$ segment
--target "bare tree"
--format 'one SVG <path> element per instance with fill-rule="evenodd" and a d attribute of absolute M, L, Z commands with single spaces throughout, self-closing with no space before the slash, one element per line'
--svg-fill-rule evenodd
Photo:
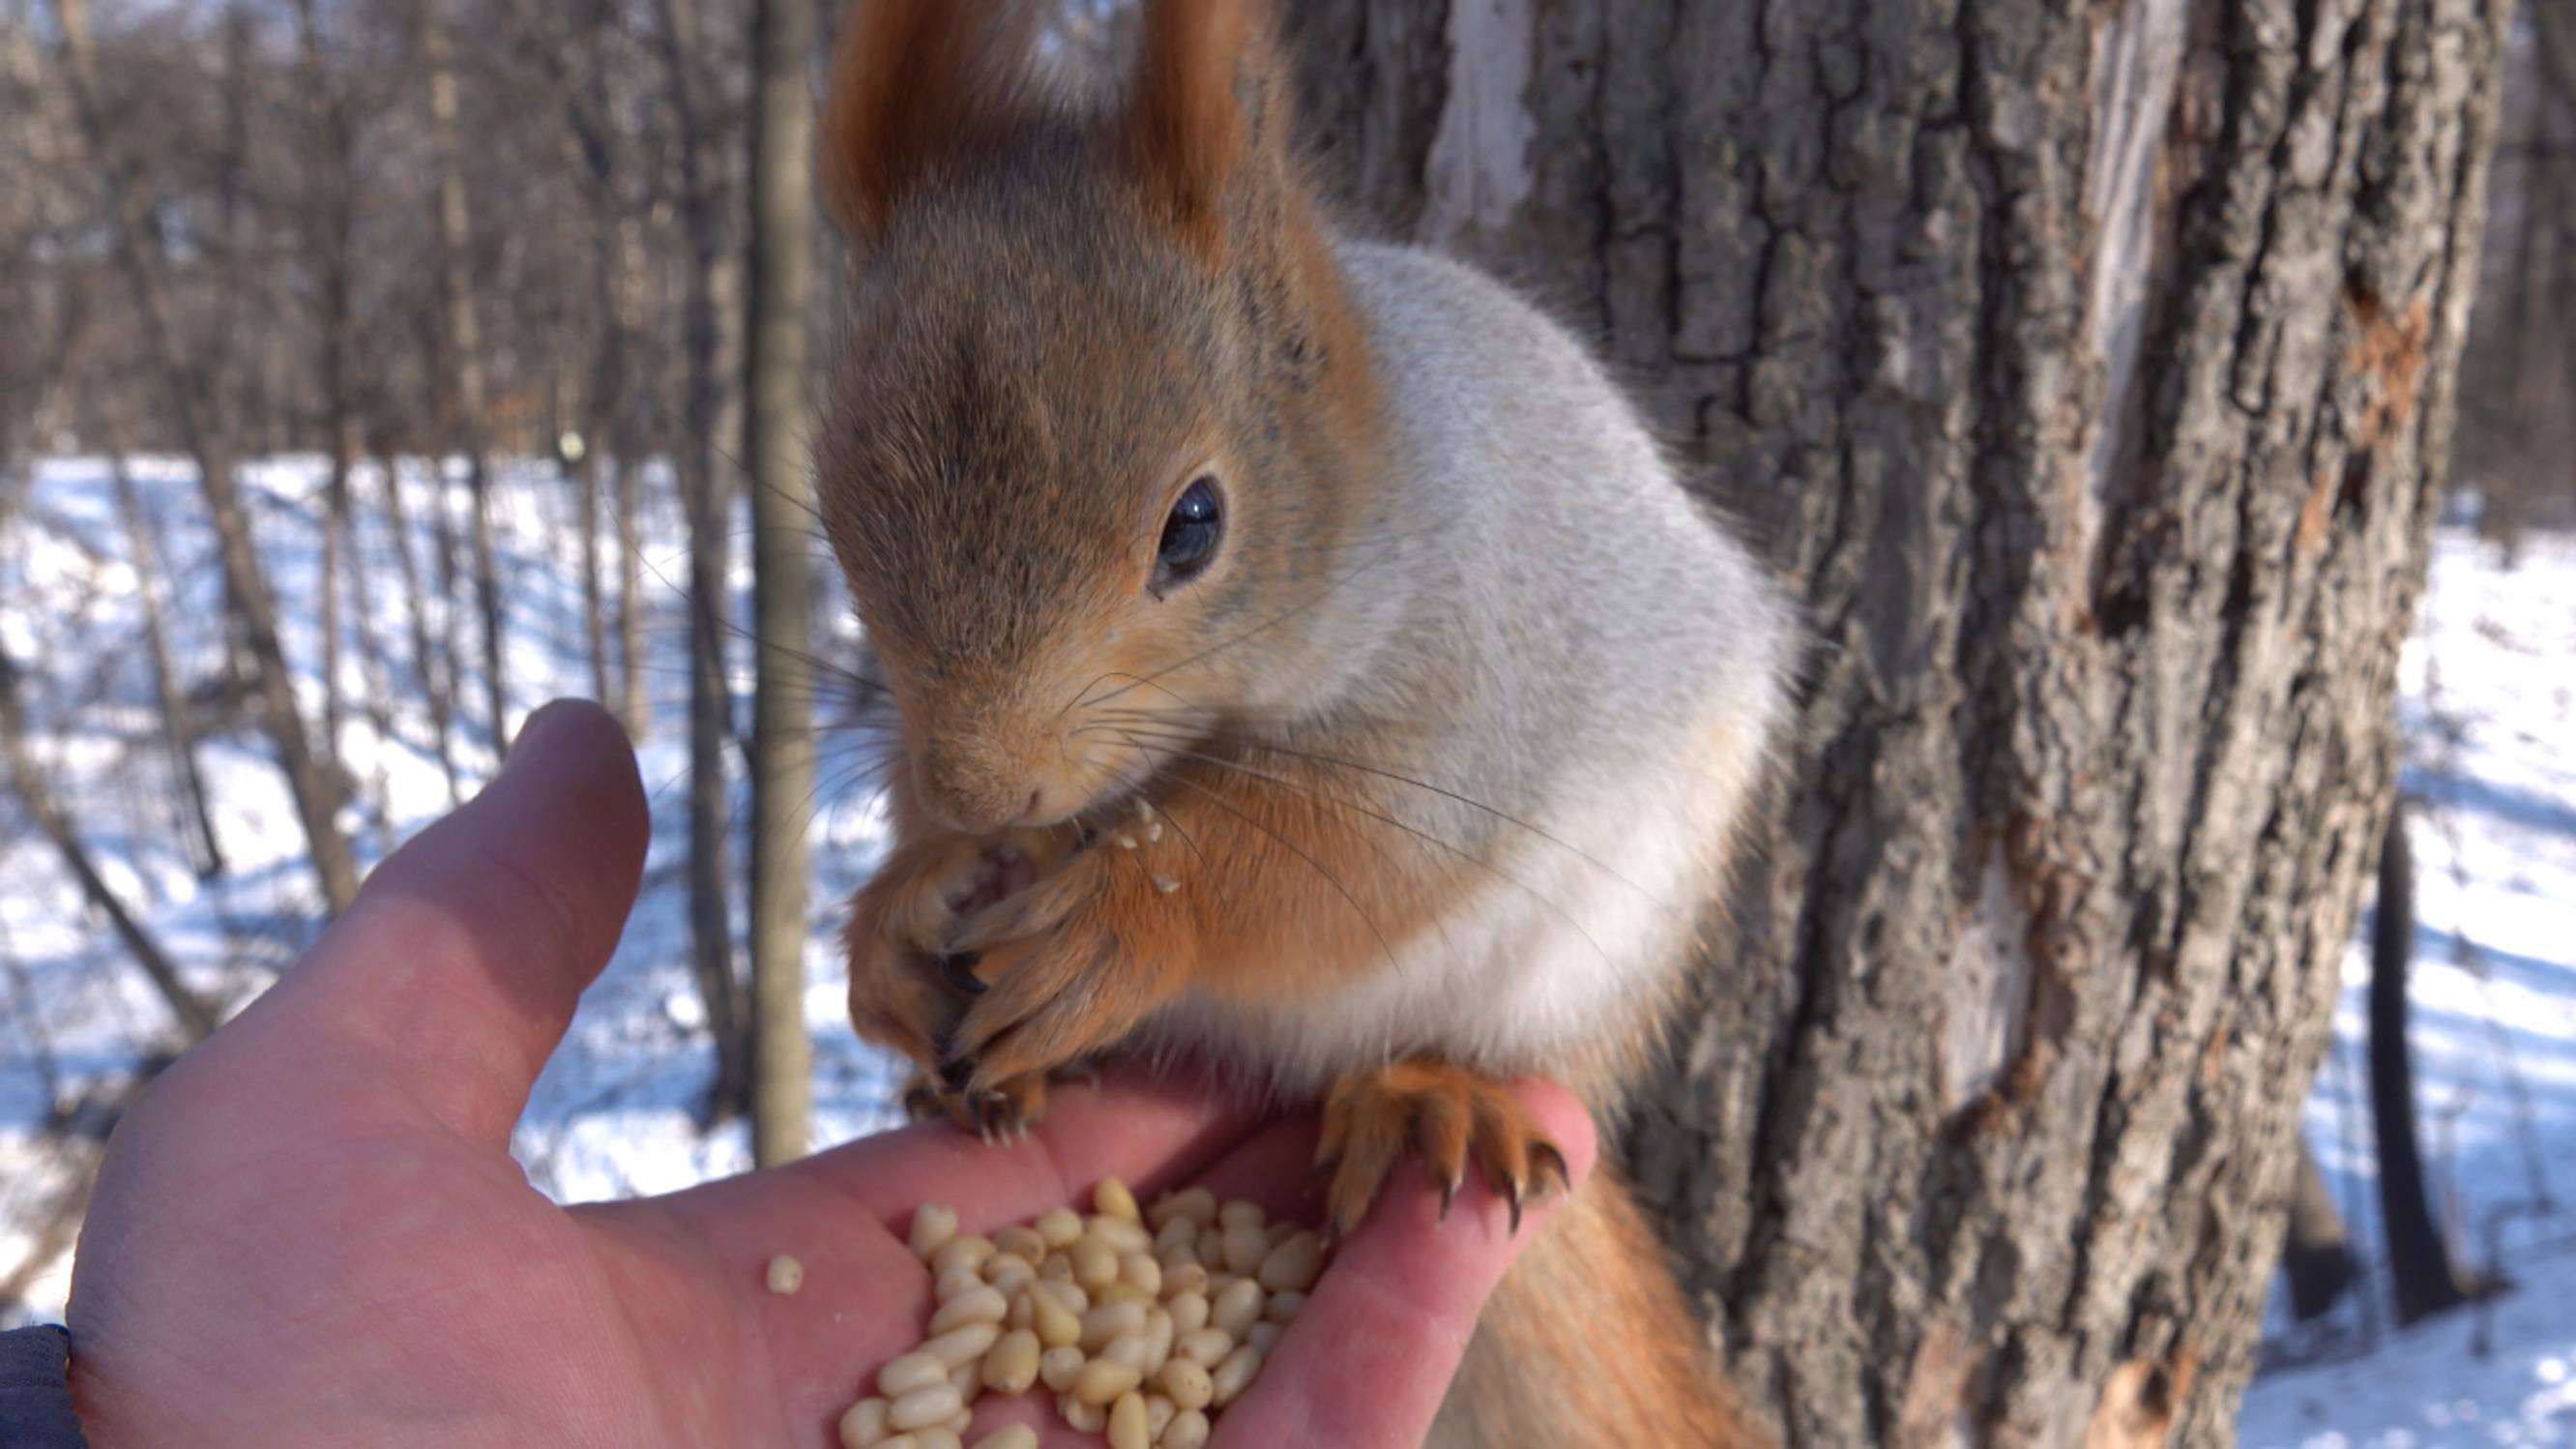
<path fill-rule="evenodd" d="M 688 588 L 690 650 L 690 907 L 697 972 L 719 1063 L 710 1109 L 719 1117 L 747 1107 L 751 1077 L 749 1007 L 735 963 L 726 861 L 730 814 L 723 762 L 733 727 L 726 654 L 729 609 L 726 597 L 732 496 L 718 442 L 723 407 L 718 286 L 726 251 L 699 0 L 659 0 L 660 46 L 677 137 L 680 211 L 689 246 L 683 325 L 687 395 L 682 446 L 675 451 L 690 536 Z"/>
<path fill-rule="evenodd" d="M 152 206 L 135 158 L 116 145 L 98 102 L 98 71 L 85 0 L 54 0 L 61 58 L 81 129 L 104 185 L 108 227 L 168 404 L 171 424 L 194 459 L 217 539 L 227 590 L 263 708 L 262 723 L 279 756 L 307 838 L 310 858 L 328 910 L 336 914 L 354 900 L 358 877 L 348 842 L 337 822 L 339 770 L 324 750 L 317 749 L 299 713 L 277 625 L 275 604 L 234 473 L 236 452 L 208 386 L 209 368 L 187 352 L 172 310 L 165 258 L 151 238 Z"/>
<path fill-rule="evenodd" d="M 21 806 L 81 888 L 85 900 L 102 915 L 168 1007 L 191 1042 L 210 1034 L 218 1022 L 216 1011 L 188 987 L 177 965 L 100 873 L 73 824 L 53 795 L 28 746 L 28 731 L 19 691 L 20 670 L 13 658 L 0 649 L 0 766 L 5 766 Z"/>
<path fill-rule="evenodd" d="M 436 204 L 442 332 L 467 461 L 474 588 L 482 624 L 483 662 L 487 688 L 487 729 L 496 752 L 509 744 L 504 605 L 499 586 L 493 529 L 481 304 L 472 266 L 472 225 L 458 141 L 458 87 L 442 0 L 418 0 L 419 39 L 426 81 L 429 129 L 438 177 Z"/>
<path fill-rule="evenodd" d="M 1289 8 L 1322 165 L 1388 226 L 1489 260 L 1599 337 L 1715 497 L 1751 519 L 1804 597 L 1815 638 L 1789 770 L 1705 966 L 1705 991 L 1629 1155 L 1740 1383 L 1798 1445 L 2226 1443 L 2291 1185 L 2298 1117 L 2394 778 L 2389 710 L 2453 423 L 2452 375 L 2473 282 L 2506 6 L 2498 0 L 1916 6 L 1859 0 L 1759 7 L 1639 0 L 1422 6 L 1407 0 L 1320 0 Z"/>

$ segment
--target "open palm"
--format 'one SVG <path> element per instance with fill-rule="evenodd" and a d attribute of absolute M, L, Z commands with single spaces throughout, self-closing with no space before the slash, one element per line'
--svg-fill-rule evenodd
<path fill-rule="evenodd" d="M 995 1150 L 940 1126 L 900 1132 L 664 1198 L 562 1209 L 529 1186 L 506 1146 L 531 1084 L 622 930 L 642 865 L 647 822 L 631 753 L 605 713 L 561 704 L 532 719 L 495 786 L 384 864 L 351 910 L 273 990 L 164 1075 L 112 1138 L 75 1264 L 71 1312 L 74 1392 L 93 1445 L 835 1445 L 833 1423 L 885 1360 L 914 1346 L 929 1309 L 930 1281 L 897 1236 L 921 1201 L 952 1203 L 972 1231 L 1026 1219 L 1115 1174 L 1148 1191 L 1188 1179 L 1289 1212 L 1302 1206 L 1312 1125 L 1259 1121 L 1215 1092 L 1129 1079 L 1058 1094 L 1052 1117 L 1024 1144 Z M 1442 1224 L 1428 1184 L 1405 1178 L 1347 1244 L 1260 1380 L 1220 1421 L 1218 1445 L 1399 1445 L 1421 1440 L 1482 1301 L 1514 1250 L 1501 1206 L 1480 1196 Z M 1592 1137 L 1580 1108 L 1559 1090 L 1531 1087 L 1527 1099 L 1585 1171 Z M 1042 1425 L 1050 1443 L 1085 1444 L 1037 1397 L 977 1406 L 976 1434 L 1013 1421 Z M 783 1252 L 806 1265 L 801 1293 L 768 1293 L 762 1267 Z"/>

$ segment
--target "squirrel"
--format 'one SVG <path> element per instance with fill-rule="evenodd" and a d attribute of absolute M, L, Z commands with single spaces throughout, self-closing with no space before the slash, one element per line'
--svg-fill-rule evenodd
<path fill-rule="evenodd" d="M 1136 68 L 1116 99 L 1076 103 L 1031 76 L 1028 8 L 1002 0 L 866 0 L 835 51 L 817 140 L 826 198 L 856 265 L 844 357 L 818 419 L 818 507 L 895 715 L 889 858 L 855 897 L 845 937 L 855 1029 L 920 1064 L 957 1117 L 993 1137 L 1042 1114 L 1048 1074 L 1107 1055 L 1195 1054 L 1286 1100 L 1321 1103 L 1327 1227 L 1347 1232 L 1407 1150 L 1454 1192 L 1470 1162 L 1511 1205 L 1565 1186 L 1564 1162 L 1502 1084 L 1548 1075 L 1612 1118 L 1659 1048 L 1787 711 L 1793 615 L 1763 566 L 1687 493 L 1636 409 L 1571 333 L 1482 273 L 1432 253 L 1339 232 L 1291 145 L 1290 82 L 1267 9 L 1255 0 L 1144 0 Z M 1755 1444 L 1638 1206 L 1605 1170 L 1549 1222 L 1489 1305 L 1432 1439 L 1481 1446 Z"/>

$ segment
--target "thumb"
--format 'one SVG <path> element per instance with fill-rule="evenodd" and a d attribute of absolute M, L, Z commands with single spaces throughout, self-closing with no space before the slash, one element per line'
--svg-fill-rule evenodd
<path fill-rule="evenodd" d="M 566 701 L 548 706 L 527 720 L 501 774 L 467 805 L 431 827 L 376 868 L 355 903 L 273 990 L 199 1050 L 253 1076 L 287 1074 L 295 1082 L 281 1098 L 342 1116 L 398 1109 L 479 1143 L 503 1144 L 537 1073 L 569 1022 L 577 996 L 605 964 L 623 928 L 640 876 L 649 828 L 635 760 L 617 722 L 594 704 Z"/>

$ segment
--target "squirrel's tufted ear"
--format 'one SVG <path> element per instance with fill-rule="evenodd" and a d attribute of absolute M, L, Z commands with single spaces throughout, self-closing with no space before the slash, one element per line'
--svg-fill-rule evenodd
<path fill-rule="evenodd" d="M 1226 242 L 1228 189 L 1248 160 L 1283 118 L 1261 113 L 1273 108 L 1268 92 L 1278 89 L 1269 50 L 1266 7 L 1253 0 L 1144 0 L 1140 69 L 1125 121 L 1132 160 L 1149 195 L 1161 206 L 1184 242 L 1213 264 L 1223 259 Z"/>
<path fill-rule="evenodd" d="M 1031 7 L 1002 0 L 860 0 L 845 23 L 831 66 L 817 146 L 826 202 L 853 244 L 864 247 L 878 236 L 901 201 L 960 155 L 987 143 L 1015 117 L 1024 87 Z"/>

